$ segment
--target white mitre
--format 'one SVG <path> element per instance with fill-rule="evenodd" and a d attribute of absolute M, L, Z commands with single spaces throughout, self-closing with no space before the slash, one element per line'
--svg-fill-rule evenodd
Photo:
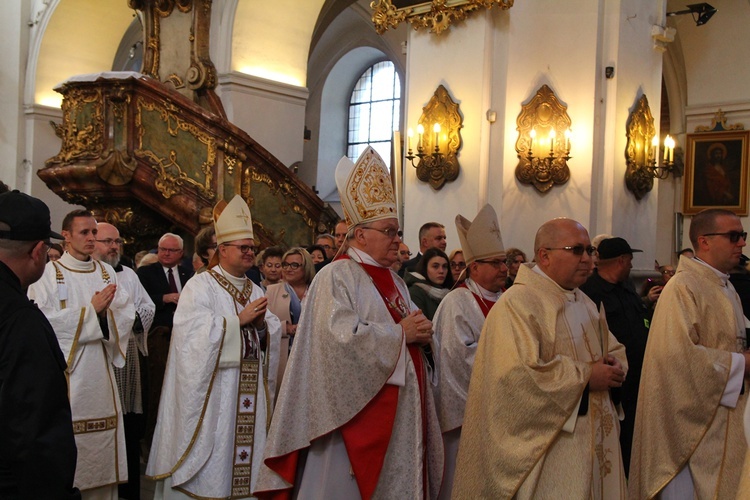
<path fill-rule="evenodd" d="M 373 148 L 367 147 L 354 165 L 346 156 L 340 160 L 336 168 L 335 177 L 347 225 L 349 230 L 358 224 L 397 217 L 397 208 L 395 196 L 389 172 L 383 160 Z"/>
<path fill-rule="evenodd" d="M 500 256 L 505 253 L 496 213 L 492 205 L 486 204 L 479 212 L 473 221 L 469 221 L 461 215 L 457 215 L 455 221 L 461 246 L 467 265 L 477 260 L 482 260 Z"/>
<path fill-rule="evenodd" d="M 214 208 L 213 215 L 217 244 L 220 244 L 243 239 L 254 239 L 251 214 L 248 205 L 240 195 L 237 195 L 228 203 L 224 200 L 219 201 Z"/>

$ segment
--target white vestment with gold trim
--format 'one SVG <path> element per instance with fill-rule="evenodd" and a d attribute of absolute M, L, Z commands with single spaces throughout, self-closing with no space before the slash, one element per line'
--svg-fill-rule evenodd
<path fill-rule="evenodd" d="M 83 262 L 66 253 L 56 262 L 49 262 L 41 279 L 29 287 L 28 296 L 34 300 L 53 326 L 61 348 L 68 364 L 67 374 L 75 437 L 78 453 L 74 486 L 84 490 L 111 485 L 116 489 L 117 484 L 127 481 L 126 455 L 121 405 L 112 366 L 122 367 L 125 363 L 125 354 L 136 312 L 126 290 L 119 286 L 107 312 L 108 339 L 104 338 L 100 322 L 91 302 L 94 293 L 101 290 L 110 283 L 116 284 L 117 274 L 109 264 L 91 260 Z"/>
<path fill-rule="evenodd" d="M 267 397 L 269 393 L 264 385 L 264 373 L 276 374 L 281 333 L 281 322 L 270 312 L 266 313 L 266 341 L 270 343 L 270 366 L 260 363 L 257 391 L 254 398 L 254 428 L 251 445 L 241 446 L 235 440 L 242 343 L 238 314 L 243 308 L 216 279 L 211 270 L 194 276 L 183 289 L 174 317 L 174 325 L 154 438 L 146 474 L 158 480 L 156 498 L 184 498 L 185 494 L 194 498 L 228 498 L 231 493 L 234 466 L 241 463 L 251 465 L 251 489 L 255 484 L 263 455 L 267 427 L 270 416 Z M 248 303 L 263 297 L 263 291 L 248 280 L 235 278 L 223 272 L 224 277 L 241 291 L 246 282 L 252 288 Z"/>

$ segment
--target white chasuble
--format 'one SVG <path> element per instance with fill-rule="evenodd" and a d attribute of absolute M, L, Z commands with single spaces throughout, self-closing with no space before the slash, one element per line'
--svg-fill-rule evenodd
<path fill-rule="evenodd" d="M 91 303 L 92 296 L 109 284 L 117 284 L 117 274 L 108 264 L 92 260 L 79 261 L 66 252 L 57 262 L 49 262 L 41 279 L 29 287 L 28 297 L 35 301 L 52 325 L 68 365 L 67 372 L 74 431 L 78 453 L 74 485 L 83 490 L 119 484 L 127 480 L 126 455 L 121 405 L 112 366 L 124 367 L 126 350 L 135 316 L 135 309 L 124 287 L 118 286 L 114 299 L 106 311 L 106 339 L 98 316 Z"/>
<path fill-rule="evenodd" d="M 266 371 L 269 357 L 278 357 L 278 352 L 269 352 L 253 367 L 246 361 L 260 353 L 256 342 L 265 334 L 265 341 L 278 350 L 281 328 L 278 318 L 268 311 L 265 316 L 266 330 L 240 329 L 238 314 L 246 304 L 262 297 L 263 291 L 244 278 L 235 278 L 217 266 L 208 271 L 195 275 L 183 289 L 174 317 L 174 325 L 154 438 L 146 474 L 157 480 L 157 497 L 170 498 L 248 498 L 257 479 L 266 439 L 266 432 L 270 417 L 266 373 L 275 374 L 275 370 Z"/>

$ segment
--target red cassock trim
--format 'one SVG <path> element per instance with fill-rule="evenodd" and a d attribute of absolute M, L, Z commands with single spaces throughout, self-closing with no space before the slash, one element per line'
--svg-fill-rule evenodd
<path fill-rule="evenodd" d="M 371 499 L 378 482 L 393 429 L 398 401 L 398 386 L 385 384 L 374 398 L 356 415 L 339 429 L 342 435 L 362 499 Z M 395 303 L 395 297 L 400 294 L 393 280 L 389 269 L 362 264 L 362 268 L 371 276 L 396 324 L 402 321 L 399 313 L 390 307 L 389 302 Z M 300 449 L 282 456 L 266 458 L 265 464 L 290 484 L 295 484 Z M 423 429 L 426 434 L 424 392 L 424 369 L 421 352 L 417 346 L 409 344 L 408 349 L 418 375 L 418 382 L 422 405 L 422 417 Z M 262 492 L 256 492 L 256 496 L 263 499 L 286 500 L 291 498 L 292 488 Z M 349 257 L 345 255 L 336 260 Z"/>

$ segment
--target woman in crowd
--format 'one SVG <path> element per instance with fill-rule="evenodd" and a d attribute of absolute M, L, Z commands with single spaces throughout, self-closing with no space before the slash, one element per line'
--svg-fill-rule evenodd
<path fill-rule="evenodd" d="M 281 247 L 276 246 L 269 247 L 259 253 L 256 263 L 260 269 L 264 279 L 260 283 L 261 287 L 265 290 L 270 286 L 281 282 L 282 278 L 282 258 L 284 253 Z"/>
<path fill-rule="evenodd" d="M 522 264 L 527 262 L 526 254 L 518 248 L 509 248 L 506 252 L 506 261 L 508 269 L 508 275 L 505 284 L 505 289 L 509 288 L 513 284 L 519 269 Z"/>
<path fill-rule="evenodd" d="M 453 276 L 449 271 L 449 258 L 441 249 L 434 247 L 426 251 L 418 263 L 414 274 L 416 281 L 409 286 L 409 290 L 412 300 L 422 311 L 427 318 L 432 320 L 435 312 L 441 300 L 450 290 L 454 283 Z"/>
<path fill-rule="evenodd" d="M 48 250 L 47 254 L 50 261 L 56 261 L 63 255 L 64 251 L 61 245 L 56 243 L 51 243 Z"/>
<path fill-rule="evenodd" d="M 266 291 L 266 296 L 268 300 L 268 309 L 282 321 L 282 333 L 279 368 L 277 379 L 277 391 L 281 384 L 289 351 L 291 347 L 300 317 L 304 298 L 315 275 L 315 271 L 311 256 L 303 247 L 293 247 L 283 254 L 281 262 L 283 281 L 269 285 Z"/>
<path fill-rule="evenodd" d="M 326 260 L 326 256 L 325 249 L 320 245 L 312 245 L 307 248 L 308 253 L 310 254 L 314 264 L 318 264 L 323 262 Z"/>
<path fill-rule="evenodd" d="M 455 285 L 460 285 L 466 278 L 465 268 L 466 270 L 466 264 L 462 249 L 455 249 L 450 254 L 449 258 L 451 274 Z"/>
<path fill-rule="evenodd" d="M 195 259 L 193 265 L 197 274 L 206 270 L 208 265 L 216 250 L 217 243 L 214 226 L 210 225 L 200 230 L 194 239 L 195 253 L 203 264 L 195 268 L 198 263 Z"/>

